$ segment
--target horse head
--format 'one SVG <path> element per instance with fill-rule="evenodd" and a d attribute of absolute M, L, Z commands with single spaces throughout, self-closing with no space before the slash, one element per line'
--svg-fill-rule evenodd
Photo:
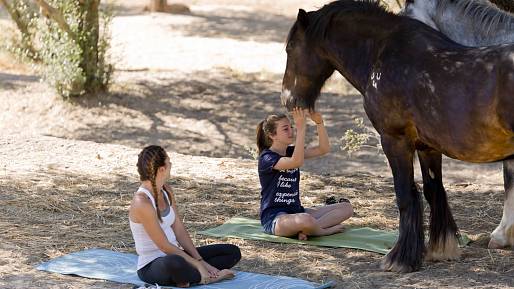
<path fill-rule="evenodd" d="M 307 41 L 307 34 L 312 17 L 314 12 L 307 12 L 302 9 L 300 9 L 295 23 L 289 33 L 286 47 L 287 57 L 286 69 L 283 80 L 281 98 L 282 103 L 289 111 L 294 107 L 300 107 L 314 109 L 315 103 L 326 80 L 331 76 L 334 71 L 334 67 L 324 55 L 318 45 L 313 45 L 311 41 Z"/>

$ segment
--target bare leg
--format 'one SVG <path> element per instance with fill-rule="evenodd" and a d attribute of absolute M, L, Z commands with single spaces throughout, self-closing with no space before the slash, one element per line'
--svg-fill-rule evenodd
<path fill-rule="evenodd" d="M 510 246 L 514 246 L 514 159 L 512 159 L 503 161 L 504 183 L 505 192 L 505 196 L 502 219 L 498 227 L 492 232 L 490 241 L 488 247 L 495 249 L 502 248 Z"/>
<path fill-rule="evenodd" d="M 348 219 L 353 215 L 353 206 L 349 203 L 338 203 L 316 208 L 307 208 L 306 212 L 312 216 L 317 220 L 317 224 L 322 228 L 327 228 L 332 227 L 339 224 Z"/>
<path fill-rule="evenodd" d="M 323 228 L 318 225 L 317 221 L 314 217 L 307 213 L 301 213 L 297 214 L 290 214 L 280 215 L 277 220 L 275 226 L 275 235 L 288 237 L 295 236 L 302 234 L 299 238 L 306 236 L 319 236 L 330 235 L 339 232 L 343 229 L 341 225 L 327 228 Z"/>

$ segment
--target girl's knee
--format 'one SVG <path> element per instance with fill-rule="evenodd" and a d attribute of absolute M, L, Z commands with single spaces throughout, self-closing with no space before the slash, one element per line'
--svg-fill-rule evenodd
<path fill-rule="evenodd" d="M 354 212 L 353 207 L 351 204 L 352 203 L 345 202 L 339 204 L 341 213 L 344 217 L 346 219 L 352 217 Z"/>
<path fill-rule="evenodd" d="M 241 257 L 241 252 L 239 247 L 235 245 L 231 244 L 227 244 L 230 251 L 230 255 L 234 258 L 235 262 L 234 264 L 240 261 Z"/>
<path fill-rule="evenodd" d="M 311 228 L 315 226 L 316 226 L 316 219 L 311 215 L 307 213 L 299 213 L 301 214 L 296 214 L 298 215 L 296 219 L 298 225 L 302 228 Z"/>

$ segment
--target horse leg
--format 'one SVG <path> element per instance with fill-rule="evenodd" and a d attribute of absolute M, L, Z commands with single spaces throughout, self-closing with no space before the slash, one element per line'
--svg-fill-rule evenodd
<path fill-rule="evenodd" d="M 393 174 L 397 205 L 400 213 L 399 232 L 399 236 L 395 245 L 385 257 L 382 264 L 382 268 L 387 271 L 406 272 L 412 272 L 420 269 L 424 247 L 424 242 L 422 208 L 420 195 L 416 188 L 414 181 L 413 163 L 414 147 L 412 143 L 407 137 L 403 136 L 397 137 L 382 135 L 381 139 L 383 149 L 388 159 Z"/>
<path fill-rule="evenodd" d="M 423 191 L 425 198 L 430 206 L 430 239 L 425 258 L 428 260 L 450 260 L 457 259 L 460 255 L 457 236 L 458 229 L 453 217 L 447 201 L 447 196 L 442 181 L 442 171 L 441 167 L 442 157 L 441 153 L 431 149 L 427 149 L 418 151 L 423 180 Z"/>
<path fill-rule="evenodd" d="M 499 225 L 491 234 L 491 239 L 489 243 L 488 247 L 492 249 L 497 249 L 506 247 L 510 246 L 514 246 L 514 159 L 503 160 L 504 185 L 505 191 L 505 195 L 502 220 Z"/>

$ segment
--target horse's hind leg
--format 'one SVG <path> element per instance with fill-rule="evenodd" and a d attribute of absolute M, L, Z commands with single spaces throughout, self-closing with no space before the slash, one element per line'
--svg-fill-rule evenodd
<path fill-rule="evenodd" d="M 382 147 L 387 157 L 393 174 L 397 205 L 400 213 L 399 232 L 399 236 L 395 245 L 384 259 L 382 266 L 383 270 L 401 272 L 410 272 L 418 270 L 421 266 L 422 256 L 424 248 L 424 242 L 422 208 L 420 193 L 418 192 L 414 183 L 413 161 L 414 151 L 414 147 L 410 140 L 404 136 L 386 136 L 382 135 Z"/>
<path fill-rule="evenodd" d="M 505 192 L 505 196 L 502 219 L 498 227 L 492 232 L 490 241 L 488 247 L 496 249 L 510 246 L 514 246 L 514 159 L 511 159 L 503 161 L 504 184 Z"/>
<path fill-rule="evenodd" d="M 430 260 L 452 260 L 458 258 L 460 254 L 458 243 L 457 234 L 458 230 L 447 201 L 447 195 L 443 185 L 442 178 L 441 162 L 442 158 L 442 154 L 432 149 L 418 150 L 418 152 L 423 180 L 423 192 L 426 199 L 430 206 L 430 237 L 425 259 Z"/>

